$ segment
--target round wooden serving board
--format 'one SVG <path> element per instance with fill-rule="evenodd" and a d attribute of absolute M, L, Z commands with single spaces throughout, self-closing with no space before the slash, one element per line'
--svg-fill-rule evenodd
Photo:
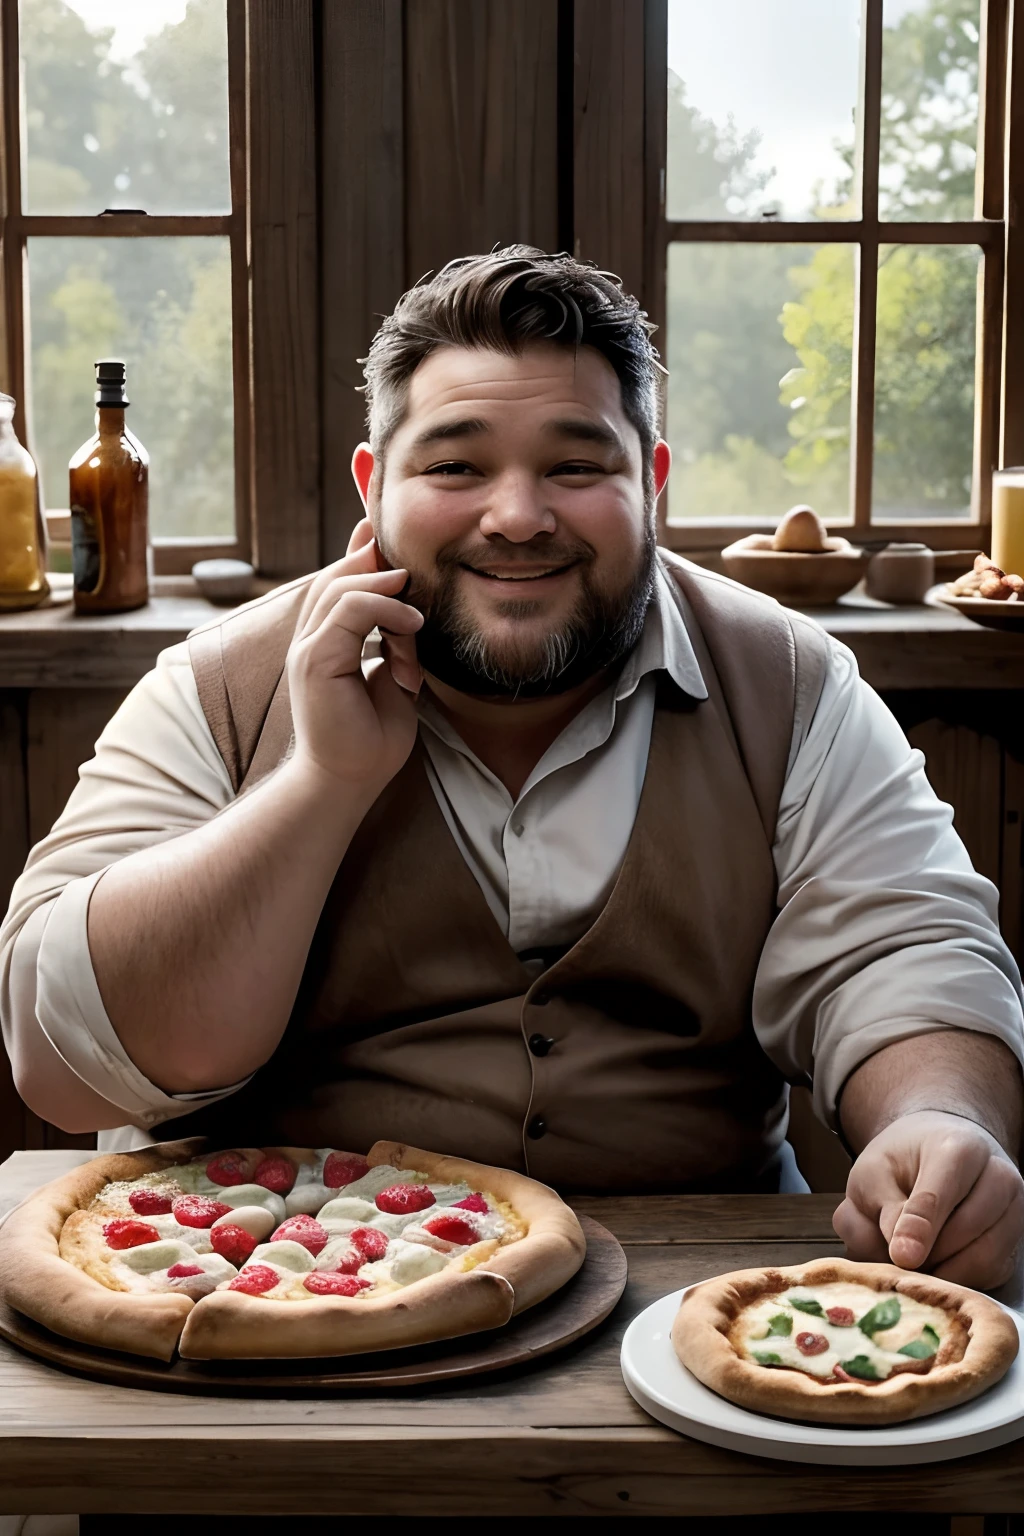
<path fill-rule="evenodd" d="M 415 1387 L 520 1366 L 572 1343 L 605 1321 L 621 1296 L 627 1277 L 627 1259 L 615 1236 L 595 1221 L 583 1215 L 579 1218 L 588 1243 L 583 1267 L 566 1286 L 542 1303 L 522 1313 L 502 1329 L 405 1350 L 320 1360 L 201 1362 L 176 1359 L 169 1364 L 98 1348 L 58 1336 L 0 1302 L 0 1337 L 48 1363 L 107 1383 L 181 1393 L 269 1396 L 321 1396 L 328 1392 Z"/>

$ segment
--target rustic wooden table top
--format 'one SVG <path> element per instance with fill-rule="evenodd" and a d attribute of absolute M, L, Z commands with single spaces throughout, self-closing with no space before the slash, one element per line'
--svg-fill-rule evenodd
<path fill-rule="evenodd" d="M 723 1271 L 761 1263 L 788 1264 L 839 1251 L 831 1228 L 832 1196 L 584 1198 L 574 1204 L 614 1231 L 626 1249 L 631 1274 L 625 1296 L 606 1326 L 581 1343 L 530 1368 L 434 1390 L 311 1400 L 205 1398 L 106 1386 L 58 1371 L 0 1342 L 0 1512 L 222 1512 L 235 1514 L 424 1513 L 427 1491 L 432 1515 L 725 1515 L 872 1510 L 983 1514 L 1024 1511 L 1024 1449 L 1018 1446 L 920 1469 L 830 1469 L 761 1460 L 699 1444 L 656 1424 L 631 1400 L 620 1378 L 619 1345 L 627 1321 L 661 1294 Z M 86 1159 L 88 1153 L 18 1152 L 0 1167 L 0 1216 L 35 1187 Z"/>

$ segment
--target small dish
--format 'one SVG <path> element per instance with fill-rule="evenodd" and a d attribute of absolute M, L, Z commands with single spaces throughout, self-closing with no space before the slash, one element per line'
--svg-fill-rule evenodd
<path fill-rule="evenodd" d="M 995 600 L 973 596 L 959 596 L 952 593 L 950 586 L 933 589 L 927 600 L 952 608 L 973 621 L 983 626 L 1003 630 L 1024 630 L 1024 602 L 1014 602 Z"/>
<path fill-rule="evenodd" d="M 202 595 L 213 603 L 240 603 L 248 600 L 252 595 L 255 568 L 248 562 L 226 558 L 199 561 L 193 565 L 191 573 Z"/>
<path fill-rule="evenodd" d="M 865 554 L 840 538 L 828 538 L 825 551 L 810 553 L 784 552 L 773 549 L 771 535 L 751 535 L 732 544 L 722 551 L 722 561 L 726 575 L 787 605 L 798 607 L 830 605 L 854 587 L 864 574 Z"/>

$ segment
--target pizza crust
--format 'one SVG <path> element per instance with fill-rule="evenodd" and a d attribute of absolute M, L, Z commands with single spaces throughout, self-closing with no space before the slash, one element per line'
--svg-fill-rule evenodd
<path fill-rule="evenodd" d="M 515 1294 L 514 1315 L 540 1302 L 562 1287 L 580 1268 L 586 1255 L 586 1241 L 575 1214 L 551 1188 L 512 1171 L 431 1153 L 399 1143 L 379 1141 L 373 1147 L 367 1157 L 372 1166 L 383 1164 L 423 1171 L 439 1182 L 465 1182 L 510 1204 L 527 1225 L 527 1236 L 498 1250 L 480 1266 L 484 1271 L 503 1276 L 511 1285 Z"/>
<path fill-rule="evenodd" d="M 512 1287 L 503 1278 L 478 1269 L 464 1275 L 448 1269 L 400 1290 L 363 1299 L 337 1296 L 280 1302 L 235 1291 L 216 1291 L 195 1304 L 186 1321 L 178 1346 L 181 1357 L 192 1360 L 322 1358 L 408 1347 L 499 1327 L 511 1318 L 515 1299 Z"/>
<path fill-rule="evenodd" d="M 713 1391 L 744 1408 L 777 1417 L 814 1422 L 880 1425 L 905 1421 L 948 1409 L 978 1396 L 1006 1373 L 1018 1353 L 1019 1337 L 1015 1323 L 997 1303 L 980 1294 L 932 1277 L 884 1264 L 860 1264 L 842 1259 L 823 1259 L 799 1267 L 741 1270 L 701 1283 L 684 1295 L 672 1327 L 672 1342 L 683 1365 Z M 797 1288 L 808 1289 L 836 1282 L 860 1284 L 880 1292 L 895 1292 L 942 1309 L 950 1320 L 950 1328 L 927 1374 L 904 1371 L 876 1384 L 820 1383 L 800 1371 L 767 1367 L 741 1358 L 730 1339 L 740 1314 L 760 1300 Z"/>
<path fill-rule="evenodd" d="M 366 1298 L 324 1297 L 284 1304 L 238 1292 L 218 1291 L 198 1302 L 188 1317 L 179 1347 L 183 1359 L 324 1357 L 408 1347 L 503 1326 L 515 1314 L 553 1294 L 581 1267 L 587 1247 L 578 1220 L 553 1190 L 514 1172 L 432 1153 L 400 1143 L 378 1141 L 366 1156 L 371 1166 L 388 1165 L 421 1173 L 437 1183 L 465 1182 L 511 1204 L 528 1228 L 525 1237 L 498 1249 L 467 1273 L 450 1268 L 402 1290 Z"/>
<path fill-rule="evenodd" d="M 5 1222 L 0 1247 L 0 1294 L 10 1305 L 57 1334 L 90 1344 L 170 1361 L 193 1302 L 184 1295 L 138 1295 L 112 1291 L 60 1256 L 60 1240 L 65 1221 L 90 1203 L 108 1182 L 135 1178 L 189 1161 L 201 1143 L 181 1142 L 142 1152 L 101 1156 L 38 1190 L 11 1213 Z"/>
<path fill-rule="evenodd" d="M 315 1358 L 407 1347 L 499 1327 L 517 1313 L 557 1291 L 579 1268 L 585 1256 L 585 1238 L 573 1213 L 551 1189 L 509 1171 L 433 1154 L 400 1143 L 377 1142 L 367 1156 L 371 1166 L 389 1165 L 426 1174 L 434 1182 L 465 1182 L 511 1204 L 527 1228 L 525 1236 L 503 1247 L 484 1241 L 466 1250 L 463 1270 L 453 1266 L 398 1290 L 363 1298 L 311 1297 L 308 1301 L 279 1301 L 235 1291 L 216 1291 L 195 1302 L 183 1294 L 142 1294 L 114 1289 L 93 1276 L 109 1262 L 93 1249 L 98 1228 L 85 1209 L 107 1184 L 164 1171 L 194 1159 L 206 1148 L 201 1139 L 99 1157 L 35 1192 L 7 1219 L 0 1239 L 0 1296 L 20 1311 L 59 1335 L 107 1348 L 171 1361 L 177 1348 L 184 1359 Z M 316 1156 L 306 1149 L 241 1149 L 257 1159 L 268 1151 L 284 1150 L 296 1163 Z M 69 1258 L 61 1258 L 62 1237 Z"/>

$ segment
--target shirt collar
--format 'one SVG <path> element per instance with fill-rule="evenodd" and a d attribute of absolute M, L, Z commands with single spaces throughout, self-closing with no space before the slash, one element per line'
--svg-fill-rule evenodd
<path fill-rule="evenodd" d="M 656 565 L 655 588 L 640 638 L 621 669 L 615 692 L 616 701 L 628 697 L 636 688 L 644 676 L 655 671 L 665 671 L 681 691 L 698 700 L 707 700 L 708 692 L 684 621 L 681 595 L 673 579 L 659 560 Z"/>

